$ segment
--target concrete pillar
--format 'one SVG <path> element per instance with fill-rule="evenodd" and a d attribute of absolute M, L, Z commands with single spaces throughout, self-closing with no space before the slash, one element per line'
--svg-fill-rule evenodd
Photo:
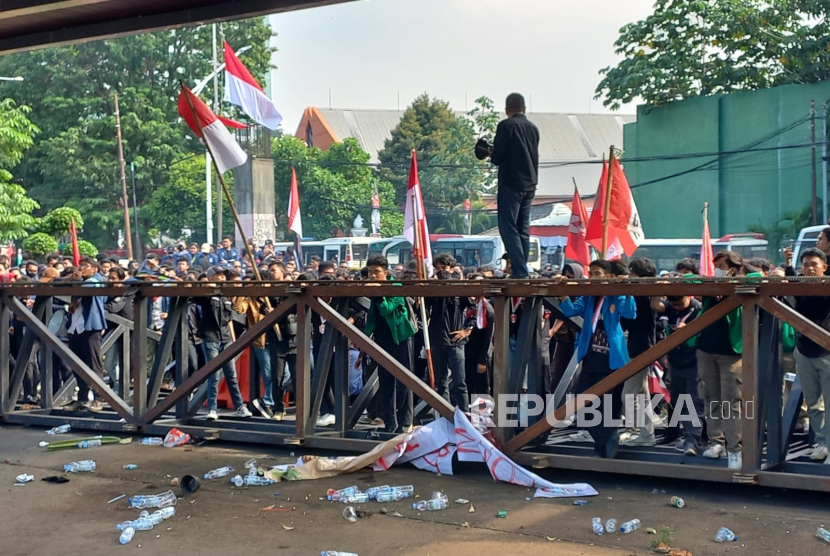
<path fill-rule="evenodd" d="M 241 223 L 248 238 L 255 237 L 258 245 L 262 246 L 266 239 L 275 239 L 275 224 L 274 161 L 270 158 L 256 158 L 250 157 L 245 164 L 234 169 L 234 188 L 235 202 L 239 215 Z M 239 248 L 243 247 L 242 238 L 237 229 L 235 245 Z"/>

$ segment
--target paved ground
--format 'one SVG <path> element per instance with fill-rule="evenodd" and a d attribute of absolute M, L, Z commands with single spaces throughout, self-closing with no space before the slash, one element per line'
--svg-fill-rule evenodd
<path fill-rule="evenodd" d="M 197 447 L 168 449 L 131 444 L 49 453 L 36 445 L 47 436 L 40 429 L 0 426 L 0 475 L 0 536 L 3 556 L 68 554 L 109 555 L 113 553 L 186 554 L 263 554 L 318 555 L 322 549 L 349 551 L 364 556 L 473 556 L 506 554 L 576 556 L 624 556 L 649 553 L 649 542 L 656 538 L 644 530 L 672 528 L 670 545 L 701 555 L 739 554 L 802 555 L 825 549 L 813 535 L 819 524 L 830 524 L 825 495 L 733 486 L 596 475 L 543 471 L 544 477 L 557 481 L 589 481 L 601 492 L 586 507 L 573 506 L 571 500 L 534 499 L 525 488 L 493 483 L 483 466 L 472 464 L 457 466 L 456 476 L 437 476 L 405 466 L 385 473 L 362 472 L 349 477 L 236 489 L 226 479 L 208 482 L 192 497 L 179 499 L 176 516 L 150 532 L 138 532 L 130 546 L 118 546 L 115 523 L 137 516 L 123 500 L 107 505 L 107 501 L 122 494 L 153 493 L 168 490 L 171 477 L 199 473 L 227 464 L 240 468 L 249 457 L 269 465 L 294 461 L 288 451 L 236 444 L 207 444 Z M 422 498 L 439 489 L 452 499 L 471 499 L 477 512 L 453 503 L 447 511 L 419 513 L 406 501 L 384 505 L 390 513 L 398 510 L 402 518 L 377 513 L 382 506 L 373 502 L 362 507 L 373 514 L 352 525 L 341 518 L 342 505 L 319 500 L 326 490 L 355 484 L 364 487 L 381 484 L 413 484 Z M 594 536 L 589 525 L 593 516 L 642 519 L 644 529 L 628 535 Z M 70 475 L 70 483 L 58 485 L 41 482 L 43 476 L 58 474 L 64 462 L 88 458 L 96 459 L 99 470 L 89 475 Z M 739 542 L 721 545 L 712 540 L 718 526 L 730 526 L 739 536 Z M 37 479 L 24 487 L 12 487 L 15 475 L 30 471 Z M 684 496 L 688 507 L 676 510 L 667 504 L 672 494 Z M 285 512 L 260 511 L 271 503 L 292 510 Z M 495 518 L 498 509 L 509 509 L 508 519 Z M 122 469 L 127 462 L 140 464 L 136 472 Z M 667 494 L 651 494 L 654 487 L 665 489 Z"/>

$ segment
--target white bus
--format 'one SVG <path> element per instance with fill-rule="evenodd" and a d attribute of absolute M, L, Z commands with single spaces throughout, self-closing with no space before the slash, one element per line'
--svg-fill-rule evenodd
<path fill-rule="evenodd" d="M 501 259 L 505 252 L 503 243 L 500 237 L 496 236 L 472 235 L 450 235 L 446 236 L 436 235 L 430 238 L 433 256 L 442 253 L 450 253 L 462 267 L 475 267 L 491 265 L 497 268 L 504 268 Z M 395 236 L 382 252 L 392 266 L 399 264 L 407 264 L 412 258 L 412 245 L 402 236 Z M 530 240 L 530 249 L 528 261 L 528 266 L 537 272 L 541 269 L 542 259 L 539 237 L 532 236 Z"/>
<path fill-rule="evenodd" d="M 350 269 L 360 269 L 364 267 L 371 253 L 373 254 L 382 253 L 383 248 L 393 240 L 388 238 L 364 237 L 342 237 L 326 239 L 318 243 L 322 244 L 323 251 L 321 256 L 322 260 L 336 261 L 338 263 L 345 261 Z"/>
<path fill-rule="evenodd" d="M 677 263 L 685 258 L 691 258 L 699 260 L 702 244 L 702 239 L 696 238 L 694 239 L 644 239 L 632 256 L 650 258 L 655 264 L 658 271 L 675 271 Z M 761 258 L 769 260 L 769 250 L 768 241 L 760 234 L 731 234 L 712 241 L 713 254 L 725 250 L 736 251 L 743 259 Z"/>

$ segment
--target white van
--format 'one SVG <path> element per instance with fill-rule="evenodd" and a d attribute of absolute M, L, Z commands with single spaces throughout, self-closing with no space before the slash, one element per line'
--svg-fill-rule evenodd
<path fill-rule="evenodd" d="M 339 263 L 345 261 L 350 269 L 360 269 L 364 267 L 369 257 L 370 252 L 373 254 L 382 252 L 383 248 L 393 240 L 388 238 L 364 237 L 342 237 L 326 239 L 321 242 L 323 249 L 322 260 L 335 261 Z"/>
<path fill-rule="evenodd" d="M 692 258 L 699 261 L 703 240 L 699 238 L 683 239 L 644 239 L 632 256 L 649 258 L 653 261 L 658 271 L 675 271 L 677 263 L 685 258 Z M 768 241 L 760 234 L 731 234 L 712 241 L 713 254 L 725 250 L 736 251 L 743 259 L 761 258 L 769 260 L 769 248 Z"/>
<path fill-rule="evenodd" d="M 822 231 L 828 227 L 827 225 L 806 227 L 800 230 L 798 237 L 793 246 L 793 264 L 796 268 L 800 265 L 799 258 L 800 253 L 809 248 L 813 248 L 817 247 L 818 239 Z"/>

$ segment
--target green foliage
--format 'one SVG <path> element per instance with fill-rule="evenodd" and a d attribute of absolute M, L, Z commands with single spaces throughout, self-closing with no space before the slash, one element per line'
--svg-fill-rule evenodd
<path fill-rule="evenodd" d="M 83 228 L 84 222 L 80 212 L 73 208 L 69 207 L 59 207 L 46 214 L 43 218 L 39 219 L 37 227 L 39 231 L 50 234 L 57 237 L 61 236 L 69 232 L 70 223 L 74 220 L 77 231 Z"/>
<path fill-rule="evenodd" d="M 96 257 L 99 252 L 98 248 L 90 242 L 85 240 L 78 240 L 78 249 L 81 256 L 92 257 Z M 62 250 L 62 254 L 70 256 L 72 255 L 72 244 L 66 244 Z"/>
<path fill-rule="evenodd" d="M 656 0 L 654 13 L 644 20 L 624 26 L 615 45 L 617 54 L 625 57 L 616 67 L 600 70 L 604 77 L 597 89 L 597 98 L 604 98 L 604 105 L 614 109 L 640 98 L 653 107 L 684 98 L 799 83 L 813 83 L 830 78 L 830 23 L 827 1 L 820 0 Z"/>
<path fill-rule="evenodd" d="M 26 237 L 36 222 L 31 212 L 39 208 L 39 203 L 28 197 L 24 188 L 13 181 L 11 170 L 21 162 L 24 152 L 33 145 L 33 138 L 40 130 L 27 118 L 31 110 L 28 106 L 18 106 L 12 99 L 6 98 L 0 102 L 0 242 L 4 243 Z"/>
<path fill-rule="evenodd" d="M 371 156 L 362 150 L 355 139 L 349 137 L 341 143 L 334 143 L 327 152 L 315 147 L 308 148 L 303 141 L 292 136 L 281 135 L 273 139 L 272 153 L 275 163 L 275 182 L 277 214 L 280 229 L 287 232 L 287 211 L 290 189 L 292 166 L 296 169 L 303 223 L 303 231 L 305 236 L 323 239 L 333 236 L 339 231 L 347 234 L 356 216 L 360 214 L 367 226 L 370 220 L 373 185 L 377 183 L 381 207 L 395 207 L 395 192 L 391 183 L 378 179 L 371 167 L 365 165 Z M 381 211 L 381 233 L 385 238 L 403 233 L 403 212 Z"/>
<path fill-rule="evenodd" d="M 205 155 L 201 155 L 188 158 L 170 166 L 167 183 L 154 192 L 153 196 L 146 208 L 145 214 L 159 231 L 175 239 L 183 238 L 183 229 L 190 229 L 192 233 L 190 240 L 199 243 L 206 242 L 206 204 Z M 223 232 L 234 225 L 230 208 L 227 203 L 223 201 Z M 229 172 L 224 176 L 226 182 L 233 195 L 233 175 Z M 214 172 L 212 185 L 213 190 L 213 204 L 215 213 L 216 177 Z"/>
<path fill-rule="evenodd" d="M 198 26 L 9 55 L 0 58 L 0 75 L 20 75 L 26 79 L 21 82 L 0 82 L 0 95 L 24 100 L 34 108 L 32 119 L 42 130 L 41 139 L 19 167 L 19 175 L 28 192 L 47 210 L 63 206 L 75 208 L 84 215 L 84 234 L 98 245 L 114 245 L 123 223 L 119 166 L 117 156 L 113 93 L 118 92 L 125 160 L 136 164 L 136 197 L 140 208 L 149 203 L 155 192 L 169 184 L 168 169 L 193 153 L 203 153 L 204 149 L 179 117 L 176 104 L 180 79 L 191 87 L 212 71 L 211 26 Z M 226 40 L 236 49 L 251 45 L 240 57 L 260 83 L 269 69 L 272 50 L 268 43 L 272 34 L 264 17 L 221 23 Z M 139 210 L 142 230 L 150 227 L 148 211 Z M 203 99 L 213 98 L 210 84 L 201 94 Z M 240 117 L 235 110 L 228 115 Z"/>
<path fill-rule="evenodd" d="M 807 204 L 804 208 L 798 211 L 793 211 L 785 213 L 777 220 L 769 225 L 760 224 L 749 226 L 747 232 L 762 233 L 769 243 L 769 253 L 774 262 L 782 262 L 781 251 L 784 248 L 790 246 L 790 241 L 796 239 L 801 229 L 812 225 L 812 211 L 811 204 Z M 819 206 L 821 206 L 821 200 L 819 200 Z"/>
<path fill-rule="evenodd" d="M 454 115 L 447 102 L 430 98 L 425 94 L 418 97 L 406 110 L 398 126 L 392 131 L 392 135 L 378 155 L 381 162 L 380 176 L 394 185 L 397 203 L 401 204 L 405 201 L 411 152 L 416 150 L 419 166 L 419 180 L 428 214 L 428 220 L 433 227 L 442 225 L 443 216 L 429 216 L 430 208 L 451 209 L 470 197 L 484 192 L 487 166 L 474 158 L 473 148 L 476 138 L 476 121 Z M 480 115 L 482 124 L 488 119 L 486 105 L 482 101 Z"/>
<path fill-rule="evenodd" d="M 58 249 L 58 243 L 56 239 L 48 233 L 39 232 L 30 235 L 23 240 L 22 245 L 22 250 L 30 253 L 35 256 L 40 257 L 47 254 L 56 252 Z"/>

